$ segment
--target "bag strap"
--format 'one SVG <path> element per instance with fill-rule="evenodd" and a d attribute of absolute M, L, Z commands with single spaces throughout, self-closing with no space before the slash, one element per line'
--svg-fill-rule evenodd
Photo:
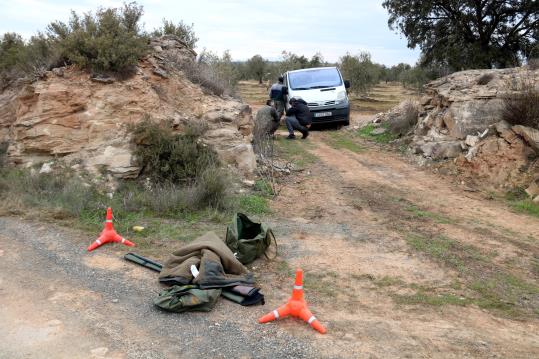
<path fill-rule="evenodd" d="M 271 229 L 268 229 L 266 235 L 265 241 L 267 242 L 267 246 L 265 251 L 264 252 L 264 256 L 269 260 L 275 260 L 278 254 L 278 247 L 276 239 Z M 275 252 L 275 256 L 272 257 L 274 258 L 270 258 L 267 253 L 268 249 L 271 245 L 271 239 L 273 239 L 273 241 L 275 244 L 275 248 L 276 248 Z M 269 236 L 270 238 L 268 242 L 267 239 Z"/>

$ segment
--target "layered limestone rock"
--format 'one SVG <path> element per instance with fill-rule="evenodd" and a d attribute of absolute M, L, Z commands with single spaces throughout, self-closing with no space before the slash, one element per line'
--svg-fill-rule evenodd
<path fill-rule="evenodd" d="M 473 70 L 458 72 L 436 80 L 426 85 L 426 93 L 416 105 L 418 114 L 416 123 L 406 134 L 413 152 L 434 160 L 453 159 L 462 178 L 491 189 L 498 189 L 526 185 L 536 176 L 535 162 L 529 161 L 539 154 L 539 130 L 517 125 L 512 126 L 502 120 L 503 97 L 513 92 L 521 83 L 534 84 L 539 90 L 539 71 L 522 67 L 496 70 Z M 391 130 L 393 122 L 414 123 L 408 119 L 410 103 L 404 103 L 385 113 L 376 115 L 374 122 L 385 124 Z"/>
<path fill-rule="evenodd" d="M 203 139 L 213 145 L 224 162 L 239 169 L 246 176 L 251 175 L 256 167 L 255 157 L 250 143 L 252 124 L 251 110 L 248 106 L 234 99 L 208 95 L 197 85 L 190 82 L 177 67 L 167 65 L 167 61 L 190 61 L 197 55 L 172 35 L 151 40 L 152 54 L 141 60 L 134 75 L 124 80 L 93 78 L 88 73 L 72 67 L 61 68 L 47 73 L 44 79 L 16 88 L 9 88 L 0 93 L 0 142 L 9 142 L 8 157 L 12 163 L 23 165 L 42 163 L 52 160 L 61 160 L 93 172 L 106 171 L 119 178 L 137 177 L 140 171 L 132 154 L 133 147 L 128 128 L 148 115 L 155 121 L 170 121 L 176 131 L 180 131 L 188 121 L 202 121 L 207 123 L 209 129 Z"/>

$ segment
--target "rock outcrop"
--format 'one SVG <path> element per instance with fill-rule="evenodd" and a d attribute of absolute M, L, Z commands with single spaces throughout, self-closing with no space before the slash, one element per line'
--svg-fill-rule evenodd
<path fill-rule="evenodd" d="M 43 163 L 56 159 L 92 172 L 105 171 L 119 178 L 137 177 L 140 171 L 132 154 L 132 143 L 127 126 L 136 123 L 148 114 L 154 121 L 171 121 L 175 131 L 181 131 L 188 121 L 205 121 L 209 129 L 202 140 L 213 145 L 224 162 L 237 168 L 247 177 L 254 172 L 256 163 L 250 140 L 252 117 L 250 107 L 234 99 L 208 95 L 197 85 L 190 82 L 176 66 L 167 66 L 168 61 L 190 61 L 197 55 L 172 35 L 151 40 L 152 53 L 140 61 L 135 74 L 126 80 L 95 77 L 74 67 L 65 67 L 48 72 L 44 78 L 16 89 L 9 88 L 0 93 L 0 142 L 9 142 L 8 157 L 12 163 L 23 165 Z"/>
<path fill-rule="evenodd" d="M 526 67 L 494 70 L 473 70 L 458 72 L 434 81 L 426 85 L 426 94 L 419 100 L 416 125 L 406 134 L 412 152 L 433 160 L 453 159 L 462 178 L 491 189 L 496 189 L 525 185 L 535 177 L 535 165 L 529 161 L 539 153 L 539 130 L 521 126 L 512 126 L 502 120 L 503 96 L 512 92 L 515 84 L 524 82 L 533 83 L 539 88 L 539 70 L 531 70 Z M 395 118 L 406 118 L 410 111 L 408 107 L 402 104 L 386 113 L 378 114 L 374 122 L 385 124 L 390 130 Z"/>

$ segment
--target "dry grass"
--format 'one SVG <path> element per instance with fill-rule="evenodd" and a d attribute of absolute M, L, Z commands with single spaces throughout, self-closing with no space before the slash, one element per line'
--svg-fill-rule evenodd
<path fill-rule="evenodd" d="M 503 102 L 502 115 L 503 119 L 512 125 L 521 125 L 539 129 L 539 90 L 536 89 L 533 78 L 518 81 L 511 86 L 514 92 L 507 94 L 503 97 Z"/>
<path fill-rule="evenodd" d="M 485 85 L 489 83 L 494 77 L 495 76 L 491 73 L 487 73 L 482 75 L 478 78 L 477 83 L 479 85 Z"/>
<path fill-rule="evenodd" d="M 396 106 L 404 100 L 417 97 L 417 93 L 409 89 L 404 88 L 400 83 L 381 83 L 374 87 L 373 87 L 368 96 L 359 96 L 352 94 L 350 96 L 351 110 L 366 114 L 373 114 L 386 111 Z"/>
<path fill-rule="evenodd" d="M 243 101 L 253 106 L 261 106 L 265 104 L 267 99 L 269 98 L 268 94 L 268 90 L 265 83 L 261 85 L 256 81 L 240 81 L 237 86 L 237 90 L 239 95 Z"/>

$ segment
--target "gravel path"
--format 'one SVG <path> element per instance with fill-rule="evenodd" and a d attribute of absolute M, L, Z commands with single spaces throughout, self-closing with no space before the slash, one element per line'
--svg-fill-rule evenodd
<path fill-rule="evenodd" d="M 152 299 L 161 289 L 153 272 L 125 262 L 121 257 L 126 249 L 112 245 L 105 250 L 88 253 L 84 250 L 91 239 L 75 231 L 11 218 L 0 218 L 0 316 L 4 318 L 0 323 L 0 335 L 6 339 L 0 342 L 0 358 L 204 358 L 311 358 L 320 356 L 313 346 L 312 339 L 292 336 L 275 325 L 257 325 L 256 319 L 270 310 L 269 306 L 241 307 L 221 299 L 213 312 L 176 314 L 161 312 L 152 305 Z"/>

